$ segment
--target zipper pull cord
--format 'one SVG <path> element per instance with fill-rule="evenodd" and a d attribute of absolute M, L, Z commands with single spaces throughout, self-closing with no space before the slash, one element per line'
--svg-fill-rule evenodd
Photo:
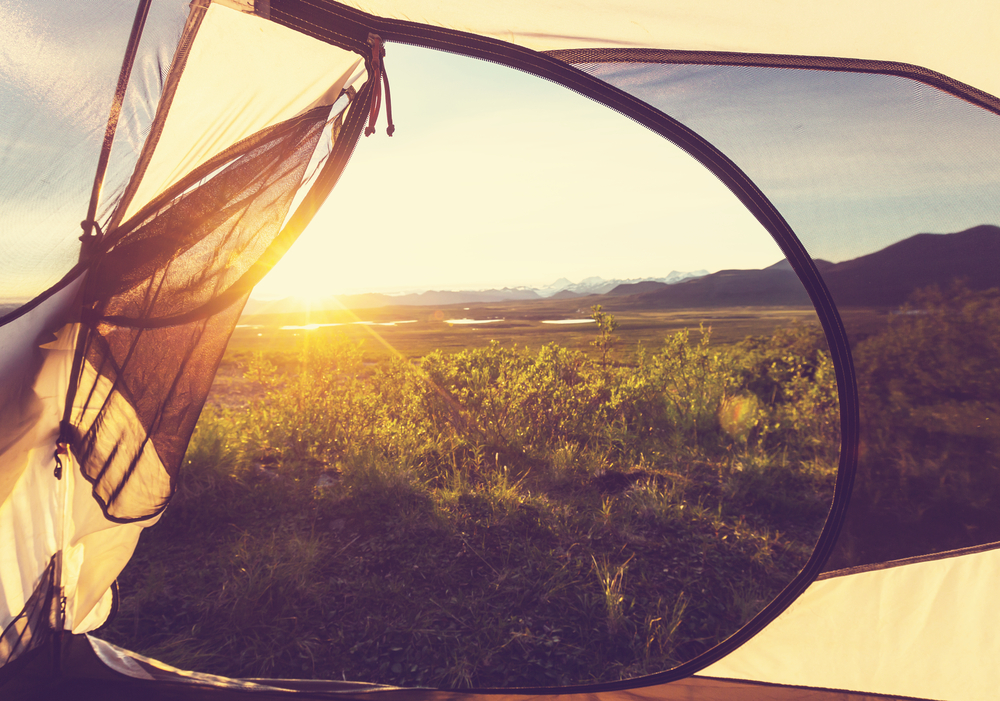
<path fill-rule="evenodd" d="M 384 67 L 385 48 L 381 39 L 377 34 L 370 33 L 368 37 L 368 44 L 373 48 L 372 64 L 374 87 L 370 108 L 368 125 L 365 130 L 365 137 L 369 136 L 376 131 L 376 124 L 382 101 L 382 85 L 384 84 L 388 126 L 386 131 L 388 136 L 392 136 L 395 129 L 392 119 L 391 110 L 391 102 L 388 79 Z"/>
<path fill-rule="evenodd" d="M 73 432 L 68 422 L 64 420 L 60 425 L 60 431 L 55 445 L 54 458 L 55 462 L 54 473 L 54 477 L 58 480 L 62 479 L 64 465 L 63 467 L 62 456 L 68 455 L 70 445 L 72 440 Z"/>
<path fill-rule="evenodd" d="M 55 460 L 54 477 L 58 480 L 62 480 L 63 468 L 63 464 L 61 456 L 66 455 L 68 451 L 67 445 L 64 443 L 57 443 L 54 456 Z"/>
<path fill-rule="evenodd" d="M 393 135 L 395 128 L 392 117 L 391 104 L 390 90 L 388 77 L 383 62 L 382 69 L 382 79 L 384 84 L 385 100 L 387 123 L 388 121 L 386 132 L 389 137 Z"/>

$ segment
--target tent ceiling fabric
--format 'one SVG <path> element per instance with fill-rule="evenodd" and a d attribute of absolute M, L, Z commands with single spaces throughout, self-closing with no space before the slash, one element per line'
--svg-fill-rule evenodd
<path fill-rule="evenodd" d="M 361 59 L 357 54 L 303 36 L 296 32 L 258 17 L 213 4 L 209 8 L 200 26 L 157 146 L 124 219 L 128 218 L 168 187 L 199 165 L 243 139 L 267 127 L 291 118 L 319 104 L 331 104 L 352 81 L 360 83 L 366 77 L 358 72 Z"/>
<path fill-rule="evenodd" d="M 990 0 L 977 0 L 957 6 L 938 2 L 848 0 L 840 2 L 803 2 L 796 0 L 684 0 L 665 3 L 659 0 L 591 0 L 571 3 L 558 0 L 513 0 L 502 3 L 474 3 L 461 0 L 346 0 L 343 4 L 379 17 L 437 26 L 494 38 L 538 51 L 606 47 L 634 47 L 702 51 L 717 51 L 835 57 L 905 63 L 931 69 L 994 95 L 1000 94 L 1000 73 L 996 69 L 1000 40 L 1000 4 Z"/>

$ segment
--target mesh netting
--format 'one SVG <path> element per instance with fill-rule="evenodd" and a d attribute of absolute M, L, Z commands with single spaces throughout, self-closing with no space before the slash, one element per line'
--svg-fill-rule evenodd
<path fill-rule="evenodd" d="M 80 222 L 85 216 L 116 83 L 136 8 L 136 0 L 106 0 L 88 4 L 17 3 L 0 9 L 0 43 L 5 53 L 0 65 L 0 200 L 5 204 L 0 210 L 0 315 L 31 299 L 61 278 L 78 261 Z M 152 2 L 119 121 L 119 130 L 105 182 L 101 208 L 113 207 L 131 172 L 154 111 L 179 32 L 187 15 L 187 4 L 158 0 Z"/>
<path fill-rule="evenodd" d="M 143 519 L 160 512 L 172 493 L 183 454 L 231 333 L 251 289 L 244 277 L 279 234 L 324 129 L 329 109 L 320 108 L 253 139 L 248 150 L 225 163 L 211 162 L 145 210 L 115 234 L 109 250 L 92 266 L 85 289 L 84 316 L 88 324 L 77 369 L 79 381 L 72 420 L 75 453 L 108 517 L 120 521 Z"/>
<path fill-rule="evenodd" d="M 628 63 L 594 51 L 566 57 L 593 75 L 653 105 L 707 139 L 746 173 L 780 212 L 817 263 L 842 317 L 854 357 L 860 405 L 860 449 L 855 486 L 839 541 L 826 567 L 834 569 L 923 555 L 1000 540 L 1000 409 L 996 367 L 1000 365 L 1000 301 L 989 290 L 1000 286 L 1000 131 L 998 114 L 919 81 L 892 75 L 731 65 L 675 65 L 666 53 L 661 64 L 647 51 L 644 62 Z"/>

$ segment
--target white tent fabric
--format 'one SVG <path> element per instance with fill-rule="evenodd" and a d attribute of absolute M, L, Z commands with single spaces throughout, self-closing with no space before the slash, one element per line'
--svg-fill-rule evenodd
<path fill-rule="evenodd" d="M 955 701 L 990 701 L 1000 689 L 1000 668 L 991 662 L 1000 656 L 1000 636 L 996 635 L 996 582 L 1000 572 L 1000 548 L 831 577 L 814 583 L 786 611 L 744 646 L 699 673 L 704 676 L 761 681 L 780 684 L 844 689 Z"/>
<path fill-rule="evenodd" d="M 377 16 L 447 28 L 490 37 L 540 51 L 604 47 L 631 47 L 836 57 L 907 63 L 933 70 L 995 95 L 1000 93 L 1000 76 L 995 68 L 1000 42 L 1000 6 L 989 0 L 975 0 L 957 5 L 933 2 L 847 0 L 843 2 L 799 2 L 795 0 L 687 0 L 665 3 L 654 0 L 593 0 L 571 3 L 554 0 L 515 0 L 500 4 L 429 0 L 348 0 L 345 4 Z"/>
<path fill-rule="evenodd" d="M 42 408 L 33 429 L 31 442 L 22 452 L 8 451 L 5 458 L 20 454 L 19 465 L 4 464 L 4 470 L 21 470 L 11 492 L 0 506 L 0 617 L 4 627 L 21 611 L 54 554 L 61 551 L 63 583 L 67 594 L 66 629 L 78 632 L 95 629 L 105 620 L 111 607 L 111 585 L 132 554 L 142 526 L 109 522 L 91 495 L 91 486 L 72 462 L 72 455 L 61 456 L 63 479 L 53 481 L 53 450 L 63 412 L 77 331 L 77 325 L 65 325 L 54 340 L 41 345 L 46 359 L 32 389 Z M 76 283 L 49 299 L 31 320 L 57 319 L 79 289 Z M 39 334 L 27 334 L 19 323 L 3 328 L 30 344 Z"/>

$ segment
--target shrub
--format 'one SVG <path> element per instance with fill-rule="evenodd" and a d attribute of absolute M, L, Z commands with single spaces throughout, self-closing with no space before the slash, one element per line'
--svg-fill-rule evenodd
<path fill-rule="evenodd" d="M 659 671 L 690 658 L 735 631 L 800 570 L 828 510 L 836 432 L 836 390 L 821 336 L 804 328 L 724 349 L 710 345 L 710 331 L 673 333 L 657 351 L 640 350 L 633 363 L 611 362 L 613 324 L 605 317 L 595 358 L 551 343 L 533 351 L 496 344 L 455 353 L 433 352 L 415 364 L 397 359 L 368 365 L 355 345 L 312 347 L 299 358 L 296 373 L 280 375 L 264 356 L 254 359 L 246 373 L 255 395 L 243 412 L 205 411 L 189 450 L 185 486 L 123 579 L 137 604 L 111 639 L 206 671 L 247 676 L 347 677 L 394 684 L 499 686 L 583 683 Z"/>
<path fill-rule="evenodd" d="M 887 330 L 863 342 L 855 353 L 861 408 L 862 441 L 858 475 L 841 548 L 833 564 L 843 566 L 900 558 L 1000 540 L 1000 292 L 995 289 L 975 293 L 959 282 L 946 292 L 934 287 L 916 292 L 902 309 L 892 315 Z"/>

